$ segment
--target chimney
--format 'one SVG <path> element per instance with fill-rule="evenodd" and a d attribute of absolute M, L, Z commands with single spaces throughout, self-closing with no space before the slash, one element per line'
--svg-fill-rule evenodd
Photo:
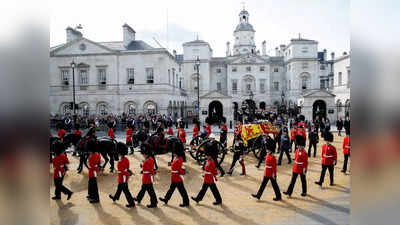
<path fill-rule="evenodd" d="M 135 40 L 135 33 L 136 33 L 129 25 L 125 23 L 123 26 L 123 43 L 126 48 L 131 42 Z"/>
<path fill-rule="evenodd" d="M 343 53 L 344 56 L 348 54 L 347 53 L 346 51 L 344 52 Z"/>
<path fill-rule="evenodd" d="M 284 50 L 286 46 L 287 45 L 282 44 L 281 43 L 280 48 L 282 55 L 283 55 Z"/>
<path fill-rule="evenodd" d="M 326 61 L 327 59 L 327 51 L 325 48 L 323 51 L 323 61 Z"/>
<path fill-rule="evenodd" d="M 231 56 L 230 42 L 228 41 L 226 44 L 226 49 L 227 47 L 226 52 L 226 56 L 228 56 L 226 57 Z"/>
<path fill-rule="evenodd" d="M 66 30 L 66 41 L 67 43 L 78 39 L 82 38 L 82 36 L 83 36 L 81 32 L 74 29 L 70 27 L 67 27 Z"/>
<path fill-rule="evenodd" d="M 266 42 L 265 39 L 262 43 L 262 55 L 264 55 L 265 57 L 266 53 Z"/>
<path fill-rule="evenodd" d="M 331 60 L 333 61 L 335 58 L 335 53 L 333 51 L 331 54 Z"/>
<path fill-rule="evenodd" d="M 276 56 L 280 56 L 279 49 L 277 46 L 275 49 L 275 54 Z"/>

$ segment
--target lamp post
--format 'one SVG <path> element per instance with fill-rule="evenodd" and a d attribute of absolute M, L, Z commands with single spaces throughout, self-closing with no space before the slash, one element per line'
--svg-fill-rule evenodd
<path fill-rule="evenodd" d="M 250 117 L 251 119 L 249 120 L 253 121 L 254 119 L 255 109 L 255 105 L 253 100 L 254 94 L 251 89 L 249 95 L 249 96 L 251 100 L 251 105 L 249 105 Z"/>
<path fill-rule="evenodd" d="M 73 89 L 73 119 L 74 125 L 73 123 L 74 127 L 76 123 L 76 114 L 75 99 L 75 81 L 74 70 L 76 66 L 75 62 L 73 60 L 71 63 L 72 72 L 72 76 L 73 82 L 72 81 Z"/>
<path fill-rule="evenodd" d="M 197 73 L 197 119 L 199 123 L 200 121 L 200 106 L 199 93 L 200 95 L 199 90 L 199 72 L 200 60 L 198 55 L 197 58 L 195 62 Z"/>

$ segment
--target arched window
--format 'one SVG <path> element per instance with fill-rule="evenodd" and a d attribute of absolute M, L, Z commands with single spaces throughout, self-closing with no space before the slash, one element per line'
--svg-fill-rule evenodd
<path fill-rule="evenodd" d="M 106 103 L 102 103 L 98 104 L 98 114 L 102 116 L 104 116 L 108 115 L 109 111 L 108 113 L 109 110 Z"/>
<path fill-rule="evenodd" d="M 151 101 L 147 101 L 144 105 L 143 110 L 144 108 L 144 113 L 150 114 L 154 114 L 157 113 L 157 106 L 155 102 Z"/>
<path fill-rule="evenodd" d="M 135 115 L 136 113 L 136 104 L 134 102 L 130 101 L 129 101 L 125 103 L 125 110 L 124 110 L 126 114 L 131 115 Z"/>
<path fill-rule="evenodd" d="M 61 107 L 61 114 L 66 115 L 72 114 L 71 113 L 70 105 L 67 103 L 63 103 Z"/>
<path fill-rule="evenodd" d="M 340 100 L 337 100 L 337 104 L 336 102 L 337 108 L 337 112 L 342 112 L 342 104 Z"/>
<path fill-rule="evenodd" d="M 301 90 L 303 90 L 310 89 L 311 87 L 311 83 L 310 74 L 308 73 L 304 73 L 300 74 L 301 84 L 301 88 L 300 86 Z"/>
<path fill-rule="evenodd" d="M 80 114 L 83 117 L 87 117 L 89 116 L 89 112 L 90 112 L 88 103 L 84 102 L 85 103 L 81 103 L 79 104 Z"/>

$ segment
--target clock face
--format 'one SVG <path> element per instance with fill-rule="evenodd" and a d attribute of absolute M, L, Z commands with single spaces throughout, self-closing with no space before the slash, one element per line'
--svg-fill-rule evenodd
<path fill-rule="evenodd" d="M 82 51 L 86 50 L 86 45 L 83 43 L 79 45 L 79 49 Z"/>

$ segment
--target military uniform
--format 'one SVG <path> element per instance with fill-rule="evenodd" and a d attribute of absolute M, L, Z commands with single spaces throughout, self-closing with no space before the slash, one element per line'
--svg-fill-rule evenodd
<path fill-rule="evenodd" d="M 246 175 L 246 170 L 243 157 L 242 157 L 244 154 L 244 148 L 245 148 L 242 140 L 240 139 L 242 138 L 236 138 L 234 145 L 234 153 L 232 163 L 229 171 L 228 174 L 232 175 L 236 163 L 239 159 L 239 162 L 242 168 L 242 173 L 239 175 Z"/>
<path fill-rule="evenodd" d="M 197 196 L 198 197 L 191 197 L 192 199 L 198 203 L 202 200 L 208 188 L 210 188 L 216 201 L 212 204 L 217 205 L 222 203 L 222 199 L 216 185 L 217 178 L 216 177 L 218 173 L 216 167 L 215 161 L 213 159 L 209 159 L 208 161 L 207 159 L 205 166 L 203 167 L 204 169 L 204 181 L 201 189 Z"/>
<path fill-rule="evenodd" d="M 276 166 L 276 159 L 272 154 L 268 154 L 266 158 L 266 162 L 265 163 L 266 167 L 264 171 L 264 177 L 260 187 L 256 195 L 253 194 L 252 196 L 258 199 L 260 199 L 267 184 L 270 179 L 276 196 L 273 200 L 277 201 L 281 199 L 281 195 L 279 187 L 276 181 L 277 175 L 276 176 L 277 171 Z"/>
<path fill-rule="evenodd" d="M 320 178 L 319 182 L 314 182 L 317 184 L 321 186 L 324 180 L 325 174 L 327 169 L 329 170 L 330 178 L 330 185 L 334 185 L 334 166 L 336 165 L 337 161 L 337 154 L 336 149 L 333 145 L 329 144 L 325 144 L 322 148 L 322 169 Z"/>
<path fill-rule="evenodd" d="M 286 192 L 282 192 L 290 197 L 293 192 L 293 189 L 295 185 L 298 175 L 300 175 L 302 186 L 302 196 L 306 196 L 307 194 L 307 189 L 306 174 L 308 166 L 308 155 L 304 150 L 303 148 L 301 149 L 297 149 L 295 153 L 294 165 L 293 165 L 291 182 Z M 298 142 L 298 145 L 303 146 L 305 145 L 305 140 L 301 138 L 296 137 L 296 141 Z"/>
<path fill-rule="evenodd" d="M 124 156 L 123 155 L 117 165 L 118 173 L 118 187 L 116 192 L 114 196 L 110 195 L 108 196 L 114 201 L 119 200 L 121 193 L 124 192 L 128 205 L 125 206 L 129 208 L 135 206 L 134 200 L 129 190 L 128 183 L 129 178 L 131 175 L 131 171 L 129 170 L 130 164 L 128 158 Z"/>
<path fill-rule="evenodd" d="M 157 203 L 158 203 L 156 195 L 154 190 L 153 183 L 154 182 L 153 175 L 156 173 L 154 169 L 154 161 L 152 157 L 148 156 L 144 161 L 142 167 L 142 184 L 141 189 L 137 195 L 136 200 L 139 204 L 140 203 L 146 191 L 147 191 L 150 197 L 150 200 L 151 204 L 146 206 L 150 208 L 157 207 Z"/>
<path fill-rule="evenodd" d="M 67 188 L 63 185 L 63 180 L 65 175 L 66 169 L 66 164 L 70 164 L 68 158 L 66 154 L 59 154 L 53 158 L 52 162 L 54 170 L 53 175 L 55 187 L 55 195 L 52 199 L 56 200 L 57 199 L 61 199 L 61 193 L 68 195 L 68 201 L 73 193 Z"/>
<path fill-rule="evenodd" d="M 351 149 L 350 140 L 350 136 L 347 134 L 343 141 L 343 145 L 342 145 L 344 157 L 344 162 L 343 167 L 341 172 L 346 173 L 347 169 L 348 160 L 350 156 L 350 147 Z"/>
<path fill-rule="evenodd" d="M 97 178 L 99 171 L 99 166 L 101 159 L 101 157 L 99 153 L 92 152 L 94 153 L 88 158 L 89 167 L 88 178 L 89 176 L 88 187 L 88 199 L 90 203 L 95 203 L 99 202 L 99 196 L 98 191 Z"/>

